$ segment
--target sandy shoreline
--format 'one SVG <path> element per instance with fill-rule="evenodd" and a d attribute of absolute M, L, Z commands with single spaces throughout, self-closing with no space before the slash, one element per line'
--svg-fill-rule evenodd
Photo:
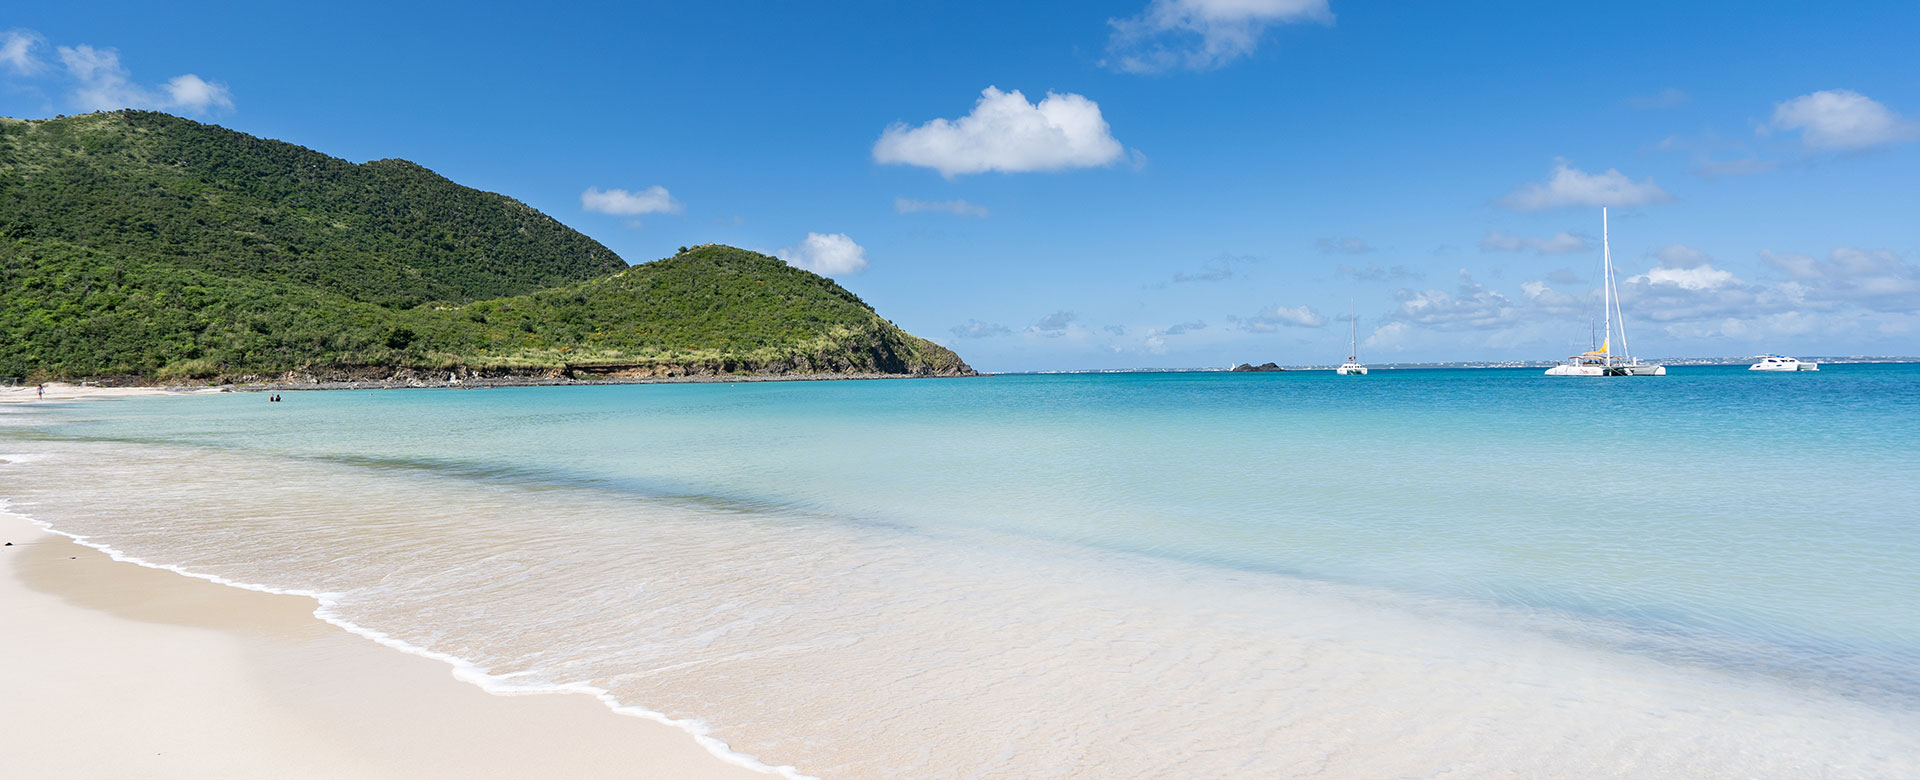
<path fill-rule="evenodd" d="M 17 515 L 1 513 L 0 572 L 0 660 L 8 671 L 0 707 L 0 755 L 9 776 L 27 778 L 527 778 L 765 778 L 773 776 L 729 763 L 708 752 L 690 734 L 672 726 L 617 714 L 590 697 L 572 694 L 494 695 L 454 678 L 446 664 L 383 647 L 314 618 L 312 599 L 244 590 L 110 559 L 104 553 L 43 530 Z"/>
<path fill-rule="evenodd" d="M 222 392 L 221 387 L 131 387 L 80 385 L 64 382 L 49 382 L 42 386 L 30 384 L 17 386 L 0 386 L 0 404 L 18 404 L 42 401 L 62 401 L 99 398 L 113 398 L 179 395 Z"/>
<path fill-rule="evenodd" d="M 705 375 L 670 377 L 547 378 L 543 377 L 473 377 L 442 380 L 396 379 L 346 381 L 306 381 L 302 380 L 211 385 L 131 385 L 54 381 L 41 386 L 33 383 L 0 387 L 0 403 L 28 403 L 40 400 L 51 400 L 193 394 L 201 393 L 434 388 L 480 389 L 522 387 L 663 384 L 694 384 L 888 380 L 934 378 L 957 378 L 895 374 L 806 374 L 802 375 Z M 988 377 L 992 374 L 973 374 L 960 377 Z M 44 398 L 36 393 L 36 387 L 44 387 Z"/>

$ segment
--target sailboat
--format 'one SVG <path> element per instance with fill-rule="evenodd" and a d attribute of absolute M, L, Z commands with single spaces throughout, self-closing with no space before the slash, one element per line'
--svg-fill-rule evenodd
<path fill-rule="evenodd" d="M 1350 300 L 1350 353 L 1346 362 L 1336 370 L 1337 374 L 1342 376 L 1355 375 L 1368 375 L 1368 369 L 1365 365 L 1357 362 L 1357 309 Z"/>
<path fill-rule="evenodd" d="M 1630 355 L 1624 321 L 1611 260 L 1607 211 L 1603 206 L 1603 318 L 1606 322 L 1605 333 L 1598 348 L 1567 358 L 1566 362 L 1546 370 L 1546 376 L 1664 376 L 1667 370 L 1664 366 L 1642 362 Z M 1621 345 L 1618 354 L 1614 352 L 1611 345 L 1617 322 Z"/>

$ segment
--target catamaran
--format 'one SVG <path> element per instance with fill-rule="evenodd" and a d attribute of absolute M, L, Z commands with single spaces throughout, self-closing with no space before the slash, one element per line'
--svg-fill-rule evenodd
<path fill-rule="evenodd" d="M 1563 363 L 1546 370 L 1547 376 L 1665 376 L 1665 366 L 1641 362 L 1630 355 L 1624 321 L 1611 260 L 1608 230 L 1607 211 L 1603 206 L 1603 317 L 1606 322 L 1605 334 L 1599 347 L 1569 358 Z M 1621 347 L 1617 355 L 1610 349 L 1617 321 Z"/>
<path fill-rule="evenodd" d="M 1350 354 L 1346 362 L 1336 370 L 1338 375 L 1368 375 L 1368 369 L 1365 365 L 1357 362 L 1357 308 L 1353 308 L 1353 304 L 1350 300 Z"/>

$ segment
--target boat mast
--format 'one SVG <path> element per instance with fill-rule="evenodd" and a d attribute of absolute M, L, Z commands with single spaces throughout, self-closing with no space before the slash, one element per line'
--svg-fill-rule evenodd
<path fill-rule="evenodd" d="M 1609 276 L 1608 283 L 1610 288 L 1613 288 L 1613 297 L 1614 314 L 1619 324 L 1619 331 L 1622 338 L 1622 346 L 1620 353 L 1623 362 L 1633 362 L 1631 355 L 1620 298 L 1615 284 L 1610 262 L 1610 248 L 1605 252 L 1608 256 Z M 1603 247 L 1606 243 L 1606 214 L 1603 206 Z"/>
<path fill-rule="evenodd" d="M 1606 320 L 1607 341 L 1612 335 L 1613 300 L 1612 302 L 1613 286 L 1608 231 L 1607 210 L 1603 205 L 1603 315 Z M 1613 363 L 1613 354 L 1609 344 L 1604 360 L 1608 366 Z"/>
<path fill-rule="evenodd" d="M 1350 301 L 1350 354 L 1348 363 L 1357 363 L 1357 305 L 1352 298 Z"/>

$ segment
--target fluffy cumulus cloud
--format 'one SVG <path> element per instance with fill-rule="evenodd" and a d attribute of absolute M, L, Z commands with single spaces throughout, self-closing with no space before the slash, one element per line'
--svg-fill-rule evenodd
<path fill-rule="evenodd" d="M 1814 149 L 1859 150 L 1920 138 L 1920 124 L 1902 117 L 1884 105 L 1861 94 L 1848 90 L 1825 90 L 1794 98 L 1777 104 L 1771 119 L 1771 128 L 1800 132 L 1803 144 Z"/>
<path fill-rule="evenodd" d="M 121 63 L 119 52 L 113 48 L 82 45 L 53 47 L 60 67 L 57 73 L 36 52 L 47 46 L 44 37 L 32 31 L 12 30 L 0 35 L 0 65 L 12 74 L 35 79 L 44 77 L 60 83 L 68 90 L 67 101 L 76 110 L 89 112 L 134 108 L 201 114 L 233 109 L 235 103 L 227 85 L 208 81 L 195 74 L 178 75 L 157 87 L 142 86 Z"/>
<path fill-rule="evenodd" d="M 940 212 L 962 217 L 989 217 L 989 210 L 985 207 L 964 200 L 930 201 L 902 197 L 895 200 L 895 213 L 906 214 L 928 212 Z"/>
<path fill-rule="evenodd" d="M 1531 251 L 1540 255 L 1574 253 L 1588 251 L 1591 247 L 1585 238 L 1566 232 L 1561 232 L 1546 238 L 1513 235 L 1496 230 L 1489 230 L 1479 244 L 1481 252 L 1512 252 Z"/>
<path fill-rule="evenodd" d="M 1715 290 L 1740 284 L 1733 273 L 1707 265 L 1675 268 L 1663 266 L 1657 266 L 1640 275 L 1630 277 L 1625 281 L 1630 284 L 1643 283 L 1652 286 L 1667 286 L 1694 291 Z"/>
<path fill-rule="evenodd" d="M 1321 238 L 1316 241 L 1316 246 L 1323 254 L 1341 254 L 1354 255 L 1372 252 L 1374 248 L 1358 237 L 1347 237 L 1345 238 Z"/>
<path fill-rule="evenodd" d="M 846 234 L 823 234 L 810 232 L 800 244 L 779 250 L 776 254 L 784 261 L 796 267 L 826 276 L 836 276 L 857 273 L 867 268 L 868 264 L 865 249 L 856 243 Z"/>
<path fill-rule="evenodd" d="M 1912 312 L 1920 309 L 1920 270 L 1890 250 L 1842 247 L 1832 249 L 1825 259 L 1794 253 L 1762 252 L 1762 260 L 1768 267 L 1788 277 L 1782 291 L 1799 302 L 1815 305 L 1851 304 L 1883 312 Z"/>
<path fill-rule="evenodd" d="M 953 326 L 950 330 L 956 338 L 974 339 L 1008 335 L 1012 332 L 1007 326 L 999 324 L 983 322 L 976 319 L 970 319 L 965 324 Z"/>
<path fill-rule="evenodd" d="M 1261 311 L 1253 317 L 1241 320 L 1241 326 L 1245 331 L 1260 333 L 1272 332 L 1281 327 L 1316 328 L 1326 325 L 1327 321 L 1326 317 L 1306 305 L 1292 307 L 1278 306 L 1269 307 Z"/>
<path fill-rule="evenodd" d="M 1153 0 L 1140 14 L 1124 19 L 1110 19 L 1111 34 L 1104 66 L 1128 73 L 1155 73 L 1176 69 L 1205 70 L 1217 68 L 1254 53 L 1268 29 L 1278 24 L 1305 23 L 1331 24 L 1335 20 L 1326 0 Z"/>
<path fill-rule="evenodd" d="M 1758 341 L 1810 334 L 1855 337 L 1867 330 L 1899 329 L 1915 324 L 1914 312 L 1920 309 L 1920 271 L 1893 251 L 1837 246 L 1823 258 L 1797 253 L 1761 252 L 1762 263 L 1781 278 L 1749 280 L 1713 265 L 1711 258 L 1690 247 L 1676 245 L 1659 251 L 1660 265 L 1622 280 L 1620 290 L 1624 306 L 1633 320 L 1654 323 L 1668 337 L 1696 340 L 1732 339 Z"/>
<path fill-rule="evenodd" d="M 1058 337 L 1065 334 L 1071 325 L 1077 318 L 1077 314 L 1070 311 L 1061 310 L 1046 316 L 1027 328 L 1027 332 L 1036 335 L 1047 337 Z"/>
<path fill-rule="evenodd" d="M 170 105 L 202 113 L 214 108 L 231 109 L 233 105 L 230 90 L 224 85 L 210 83 L 193 74 L 185 74 L 169 80 L 163 87 Z"/>
<path fill-rule="evenodd" d="M 1399 349 L 1403 348 L 1409 329 L 1406 323 L 1397 321 L 1386 323 L 1375 329 L 1361 345 L 1373 349 Z"/>
<path fill-rule="evenodd" d="M 656 185 L 635 192 L 623 189 L 600 190 L 596 187 L 588 187 L 580 196 L 582 208 L 587 211 L 620 216 L 637 216 L 656 213 L 678 214 L 683 211 L 683 204 L 672 198 L 668 190 L 661 186 Z"/>
<path fill-rule="evenodd" d="M 0 67 L 16 75 L 29 76 L 36 75 L 46 70 L 47 66 L 35 53 L 37 49 L 44 48 L 46 40 L 37 33 L 30 30 L 16 29 L 0 32 Z"/>
<path fill-rule="evenodd" d="M 1003 92 L 992 86 L 986 88 L 970 114 L 955 120 L 935 119 L 914 128 L 898 122 L 886 129 L 871 151 L 878 163 L 912 165 L 934 169 L 946 178 L 991 171 L 1007 173 L 1060 170 L 1108 165 L 1123 158 L 1123 146 L 1112 134 L 1096 102 L 1078 94 L 1051 93 L 1035 105 L 1018 90 Z"/>
<path fill-rule="evenodd" d="M 1646 254 L 1654 263 L 1640 272 L 1621 271 L 1617 290 L 1637 347 L 1652 354 L 1740 354 L 1749 350 L 1778 349 L 1782 339 L 1842 339 L 1903 338 L 1920 328 L 1920 267 L 1892 250 L 1839 246 L 1822 255 L 1762 251 L 1759 258 L 1766 273 L 1748 279 L 1693 245 L 1675 243 Z M 1557 350 L 1570 335 L 1585 343 L 1587 321 L 1601 312 L 1602 292 L 1598 286 L 1565 269 L 1517 284 L 1512 296 L 1480 284 L 1463 268 L 1455 289 L 1401 289 L 1396 295 L 1400 302 L 1366 345 L 1376 349 L 1428 348 L 1443 344 L 1448 351 L 1474 345 L 1494 349 Z"/>
<path fill-rule="evenodd" d="M 1474 281 L 1467 270 L 1460 269 L 1457 290 L 1452 293 L 1437 289 L 1419 290 L 1404 289 L 1398 292 L 1399 305 L 1391 315 L 1394 319 L 1441 330 L 1486 329 L 1511 324 L 1516 313 L 1515 303 L 1499 292 L 1488 289 Z"/>
<path fill-rule="evenodd" d="M 1673 197 L 1650 178 L 1636 181 L 1615 169 L 1596 174 L 1573 168 L 1566 159 L 1556 159 L 1553 171 L 1546 182 L 1532 182 L 1522 185 L 1499 201 L 1503 207 L 1520 211 L 1537 211 L 1569 207 L 1634 206 L 1670 201 Z"/>

